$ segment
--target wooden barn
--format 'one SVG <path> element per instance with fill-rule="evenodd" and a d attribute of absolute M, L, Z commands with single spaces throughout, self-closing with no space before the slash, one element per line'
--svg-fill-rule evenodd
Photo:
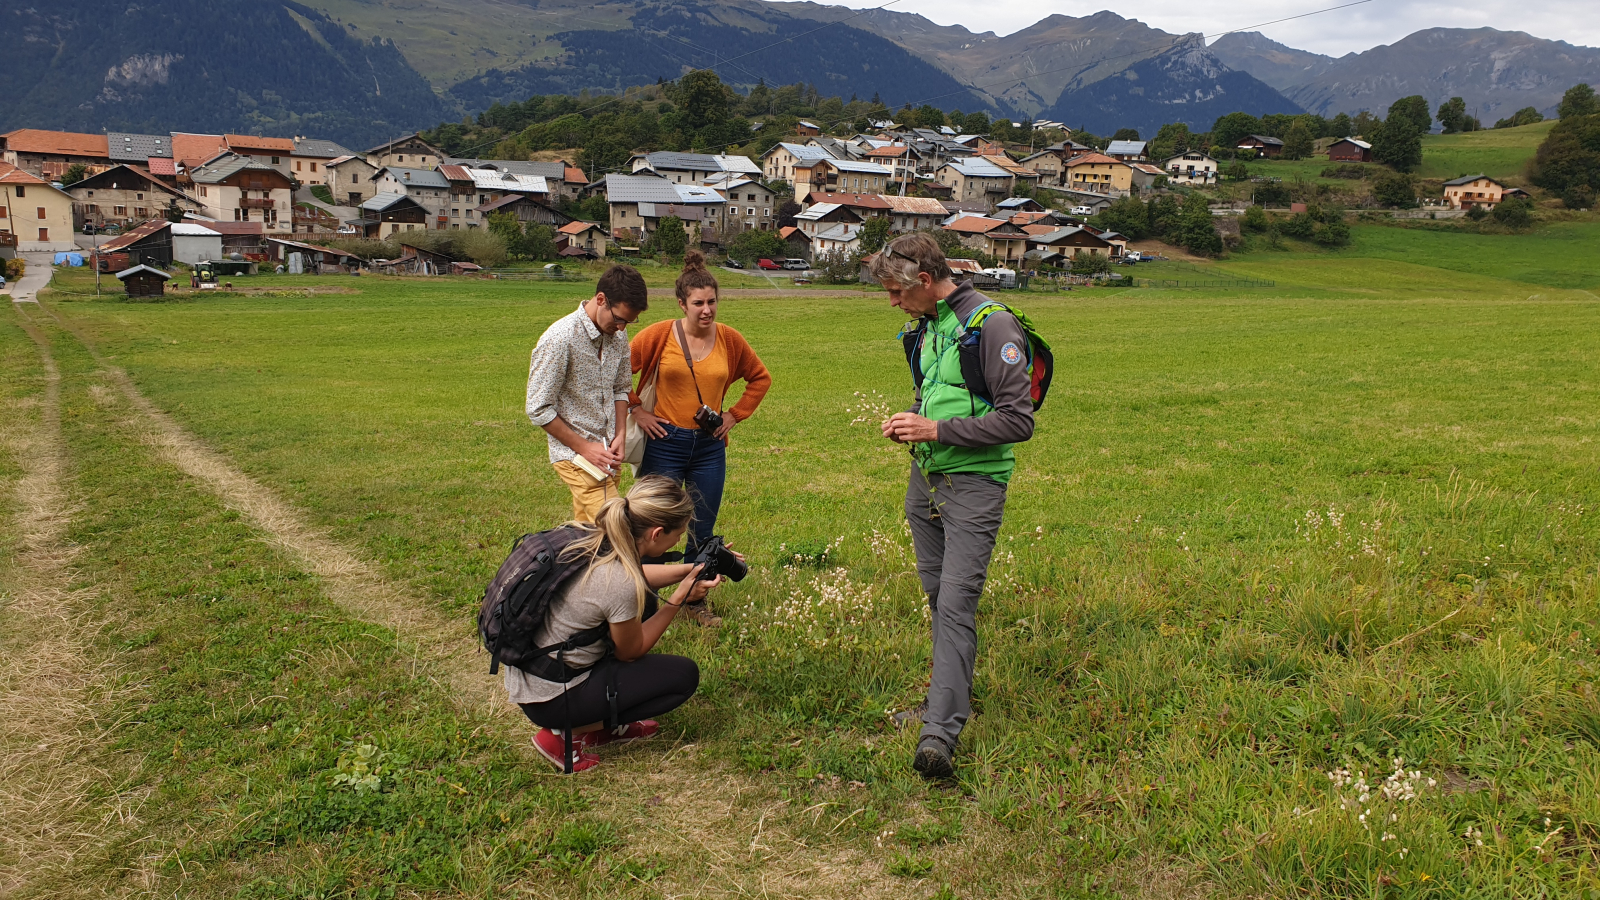
<path fill-rule="evenodd" d="M 123 285 L 128 297 L 144 298 L 164 296 L 165 282 L 171 279 L 171 275 L 153 267 L 141 264 L 118 272 L 114 275 Z"/>
<path fill-rule="evenodd" d="M 1372 148 L 1370 143 L 1351 137 L 1347 137 L 1337 140 L 1328 146 L 1328 157 L 1330 161 L 1341 162 L 1370 162 L 1372 158 Z"/>

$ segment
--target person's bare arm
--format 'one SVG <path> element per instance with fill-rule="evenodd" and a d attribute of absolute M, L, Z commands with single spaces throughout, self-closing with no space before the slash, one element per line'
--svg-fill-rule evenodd
<path fill-rule="evenodd" d="M 625 395 L 614 402 L 614 416 L 613 420 L 615 432 L 609 448 L 619 466 L 626 455 L 626 421 L 628 413 L 628 401 Z"/>
<path fill-rule="evenodd" d="M 637 619 L 610 624 L 615 656 L 623 662 L 631 662 L 643 656 L 653 648 L 672 621 L 682 605 L 704 599 L 710 590 L 722 582 L 722 577 L 707 581 L 695 581 L 701 567 L 692 567 L 673 595 L 672 601 L 663 601 L 650 619 L 642 623 Z"/>
<path fill-rule="evenodd" d="M 598 442 L 589 441 L 580 436 L 565 420 L 558 416 L 540 426 L 559 442 L 568 447 L 597 467 L 608 472 L 614 471 L 621 461 L 621 456 L 613 453 L 610 447 Z"/>

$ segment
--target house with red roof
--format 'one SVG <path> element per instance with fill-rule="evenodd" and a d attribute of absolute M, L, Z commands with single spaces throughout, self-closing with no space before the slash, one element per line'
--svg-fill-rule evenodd
<path fill-rule="evenodd" d="M 73 200 L 67 193 L 55 187 L 43 178 L 8 163 L 0 163 L 0 216 L 0 231 L 15 238 L 17 252 L 68 251 L 76 249 L 73 233 Z"/>
<path fill-rule="evenodd" d="M 556 229 L 556 242 L 559 254 L 563 256 L 583 256 L 587 258 L 605 258 L 610 241 L 603 224 L 575 220 Z"/>
<path fill-rule="evenodd" d="M 992 255 L 1009 266 L 1020 264 L 1030 235 L 1021 227 L 1006 220 L 976 215 L 961 215 L 944 226 L 946 230 L 956 233 L 964 246 Z"/>
<path fill-rule="evenodd" d="M 113 165 L 109 150 L 108 138 L 105 134 L 89 134 L 33 129 L 17 129 L 0 136 L 0 159 L 9 164 L 48 181 L 59 180 L 73 165 L 82 164 L 92 173 L 101 171 Z"/>

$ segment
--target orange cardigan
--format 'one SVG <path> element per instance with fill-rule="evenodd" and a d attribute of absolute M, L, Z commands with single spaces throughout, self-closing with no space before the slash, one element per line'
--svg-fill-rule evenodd
<path fill-rule="evenodd" d="M 723 343 L 728 360 L 731 381 L 744 380 L 746 387 L 739 401 L 728 413 L 739 423 L 753 415 L 770 387 L 771 376 L 755 352 L 738 331 L 724 324 L 717 323 L 718 339 Z M 631 339 L 630 348 L 632 372 L 640 376 L 630 394 L 630 406 L 637 406 L 641 403 L 636 387 L 648 382 L 655 374 L 670 339 L 674 340 L 671 323 L 677 319 L 668 319 L 646 327 Z"/>

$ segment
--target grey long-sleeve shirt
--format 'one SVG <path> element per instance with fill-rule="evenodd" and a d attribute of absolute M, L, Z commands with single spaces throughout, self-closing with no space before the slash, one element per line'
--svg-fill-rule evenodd
<path fill-rule="evenodd" d="M 994 409 L 979 417 L 959 417 L 938 421 L 938 442 L 949 446 L 978 447 L 1024 442 L 1031 438 L 1034 425 L 1029 376 L 1026 365 L 1027 338 L 1019 322 L 1010 312 L 1002 310 L 991 314 L 983 324 L 980 354 L 985 381 L 993 395 Z M 963 322 L 980 306 L 992 301 L 972 287 L 970 282 L 963 282 L 945 301 Z M 1005 360 L 1004 349 L 1009 344 L 1022 351 L 1014 363 Z M 920 412 L 921 400 L 919 391 L 916 408 Z"/>

